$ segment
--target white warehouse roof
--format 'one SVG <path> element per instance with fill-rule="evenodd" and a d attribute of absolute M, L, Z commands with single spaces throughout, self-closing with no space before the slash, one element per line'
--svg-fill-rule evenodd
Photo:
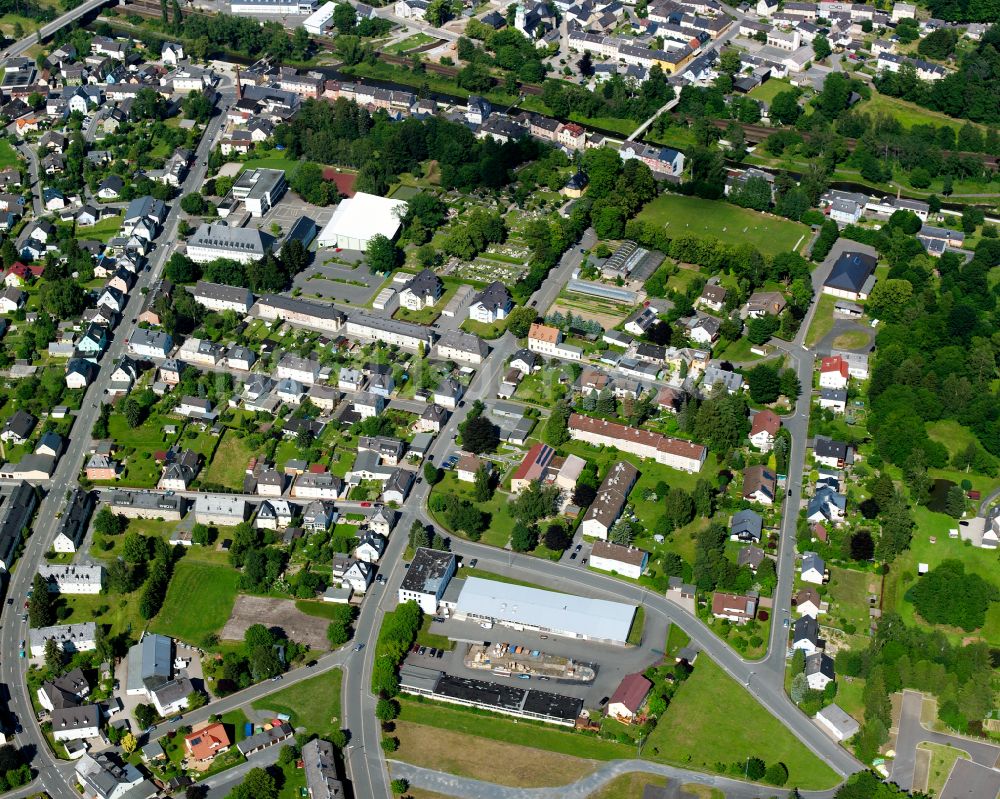
<path fill-rule="evenodd" d="M 635 614 L 636 606 L 610 601 L 576 596 L 568 594 L 467 576 L 457 601 L 456 614 L 464 614 L 534 628 L 542 628 L 558 634 L 590 639 L 625 643 Z"/>
<path fill-rule="evenodd" d="M 352 198 L 343 200 L 338 206 L 335 212 L 318 236 L 318 246 L 334 246 L 339 237 L 359 240 L 366 242 L 380 234 L 392 239 L 396 234 L 400 226 L 400 216 L 406 213 L 407 202 L 402 200 L 394 200 L 364 193 L 358 193 Z"/>

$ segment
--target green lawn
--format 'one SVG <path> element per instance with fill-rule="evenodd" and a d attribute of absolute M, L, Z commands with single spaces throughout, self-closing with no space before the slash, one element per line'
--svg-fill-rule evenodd
<path fill-rule="evenodd" d="M 639 214 L 639 219 L 651 223 L 664 225 L 668 236 L 690 235 L 717 238 L 729 244 L 751 244 L 764 254 L 773 255 L 795 249 L 806 240 L 808 229 L 805 225 L 743 208 L 724 202 L 665 193 L 647 204 Z"/>
<path fill-rule="evenodd" d="M 745 337 L 727 345 L 725 349 L 720 352 L 717 357 L 721 360 L 725 360 L 737 362 L 744 362 L 758 360 L 764 356 L 759 355 L 751 352 L 752 343 Z"/>
<path fill-rule="evenodd" d="M 943 514 L 933 512 L 922 506 L 912 509 L 916 525 L 910 548 L 892 563 L 886 579 L 883 609 L 887 612 L 898 612 L 908 624 L 927 626 L 916 614 L 912 604 L 905 599 L 905 593 L 917 580 L 917 565 L 924 562 L 932 569 L 945 559 L 957 559 L 963 563 L 967 572 L 977 574 L 997 585 L 997 552 L 967 545 L 959 539 L 949 539 L 948 530 L 957 526 L 956 520 Z M 973 633 L 940 627 L 955 644 L 971 635 L 980 635 L 992 646 L 1000 645 L 1000 603 L 995 602 L 990 605 L 983 628 Z M 936 537 L 936 543 L 930 543 L 930 537 Z"/>
<path fill-rule="evenodd" d="M 490 340 L 498 338 L 503 335 L 506 330 L 506 326 L 503 322 L 499 322 L 491 324 L 482 323 L 472 319 L 466 318 L 460 326 L 462 330 L 477 335 L 485 340 Z"/>
<path fill-rule="evenodd" d="M 228 430 L 223 435 L 223 439 L 219 444 L 211 463 L 202 476 L 202 481 L 223 486 L 234 489 L 242 489 L 247 462 L 253 454 L 244 439 L 239 438 L 234 431 Z"/>
<path fill-rule="evenodd" d="M 385 48 L 386 52 L 398 54 L 412 50 L 435 41 L 433 37 L 423 33 L 417 33 Z"/>
<path fill-rule="evenodd" d="M 63 595 L 59 597 L 58 603 L 71 609 L 71 615 L 60 623 L 70 624 L 93 621 L 103 625 L 110 625 L 110 633 L 112 637 L 124 632 L 131 632 L 134 639 L 146 624 L 140 617 L 138 611 L 140 591 L 127 595 Z"/>
<path fill-rule="evenodd" d="M 106 243 L 111 238 L 118 234 L 122 221 L 122 216 L 118 216 L 108 217 L 91 226 L 83 227 L 77 226 L 76 231 L 76 235 L 80 238 L 95 239 Z"/>
<path fill-rule="evenodd" d="M 170 583 L 164 605 L 151 624 L 153 630 L 192 644 L 200 644 L 208 634 L 219 633 L 231 614 L 237 591 L 238 573 L 231 567 L 192 562 L 182 559 L 177 565 Z"/>
<path fill-rule="evenodd" d="M 752 90 L 748 95 L 753 99 L 765 102 L 769 105 L 773 102 L 775 96 L 779 93 L 793 89 L 791 84 L 786 80 L 771 78 Z"/>
<path fill-rule="evenodd" d="M 509 495 L 498 490 L 488 502 L 476 503 L 481 510 L 491 515 L 489 527 L 483 534 L 481 542 L 492 546 L 503 547 L 507 544 L 514 527 L 514 520 L 509 513 L 508 506 Z M 448 471 L 441 482 L 433 488 L 434 492 L 455 495 L 474 502 L 474 487 L 471 483 L 459 482 L 456 471 Z M 451 529 L 444 523 L 443 514 L 431 513 L 437 523 L 446 529 Z"/>
<path fill-rule="evenodd" d="M 905 127 L 929 124 L 937 126 L 948 126 L 957 133 L 965 122 L 956 120 L 944 114 L 932 111 L 910 102 L 880 94 L 874 90 L 870 99 L 862 102 L 855 106 L 857 110 L 874 115 L 880 113 L 887 114 L 895 118 Z"/>
<path fill-rule="evenodd" d="M 820 294 L 811 323 L 806 336 L 806 346 L 814 346 L 833 329 L 834 321 L 833 314 L 836 298 L 827 294 Z"/>
<path fill-rule="evenodd" d="M 271 168 L 276 169 L 288 169 L 295 164 L 293 161 L 290 165 L 290 160 L 286 151 L 278 150 L 255 150 L 255 157 L 244 162 L 242 162 L 245 169 Z"/>
<path fill-rule="evenodd" d="M 4 169 L 13 166 L 18 166 L 20 159 L 17 152 L 6 138 L 0 141 L 0 169 Z"/>
<path fill-rule="evenodd" d="M 432 617 L 424 614 L 421 627 L 417 634 L 416 642 L 422 646 L 429 647 L 435 647 L 439 649 L 450 650 L 454 648 L 454 642 L 445 636 L 429 632 L 432 621 Z"/>
<path fill-rule="evenodd" d="M 966 449 L 970 443 L 977 443 L 977 439 L 972 432 L 955 420 L 941 420 L 927 424 L 927 433 L 930 438 L 944 445 L 948 451 L 950 457 Z"/>
<path fill-rule="evenodd" d="M 643 757 L 710 773 L 716 771 L 715 763 L 731 764 L 744 761 L 751 756 L 761 757 L 767 764 L 783 762 L 789 771 L 788 785 L 805 790 L 827 789 L 838 783 L 837 775 L 805 747 L 782 723 L 772 716 L 737 683 L 731 679 L 710 659 L 699 658 L 693 673 L 679 689 L 643 749 Z"/>
<path fill-rule="evenodd" d="M 325 739 L 341 728 L 341 693 L 342 673 L 341 669 L 332 669 L 314 677 L 297 683 L 253 702 L 252 707 L 256 710 L 264 710 L 290 715 L 292 727 L 304 727 L 309 734 L 314 733 Z"/>
<path fill-rule="evenodd" d="M 867 599 L 869 583 L 874 577 L 871 573 L 850 569 L 846 569 L 830 565 L 831 580 L 827 585 L 828 593 L 825 598 L 830 603 L 829 612 L 823 617 L 823 624 L 833 626 L 852 634 L 850 629 L 845 629 L 853 626 L 855 632 L 863 634 L 867 631 L 869 620 Z M 874 578 L 877 583 L 879 578 Z"/>

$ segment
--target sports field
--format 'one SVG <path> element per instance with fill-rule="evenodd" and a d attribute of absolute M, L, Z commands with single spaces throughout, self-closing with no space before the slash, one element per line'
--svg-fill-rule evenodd
<path fill-rule="evenodd" d="M 639 219 L 651 223 L 664 225 L 669 236 L 692 235 L 715 238 L 731 244 L 749 243 L 765 254 L 773 255 L 800 247 L 807 241 L 808 229 L 805 225 L 743 208 L 725 202 L 665 193 L 647 204 L 639 214 Z"/>

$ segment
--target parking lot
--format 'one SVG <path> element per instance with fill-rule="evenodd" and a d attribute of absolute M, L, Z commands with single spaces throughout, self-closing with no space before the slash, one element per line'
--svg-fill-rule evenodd
<path fill-rule="evenodd" d="M 666 626 L 656 624 L 655 619 L 647 618 L 645 640 L 650 644 L 641 648 L 623 647 L 565 638 L 549 634 L 517 630 L 499 625 L 487 630 L 474 622 L 450 620 L 432 623 L 430 632 L 456 640 L 455 648 L 439 658 L 431 656 L 428 649 L 423 656 L 411 654 L 406 661 L 416 665 L 439 669 L 460 677 L 496 682 L 521 681 L 518 677 L 497 675 L 485 670 L 466 668 L 464 661 L 469 643 L 506 642 L 513 646 L 521 645 L 591 666 L 596 672 L 596 679 L 590 683 L 558 679 L 540 680 L 536 678 L 524 681 L 522 686 L 582 698 L 587 708 L 597 708 L 604 697 L 611 696 L 625 675 L 643 670 L 659 660 L 661 655 L 652 649 L 661 649 L 666 637 Z"/>
<path fill-rule="evenodd" d="M 383 275 L 373 275 L 363 263 L 363 254 L 357 251 L 322 249 L 316 252 L 312 263 L 294 278 L 293 283 L 294 288 L 300 290 L 302 296 L 325 299 L 360 306 L 368 306 L 384 281 Z M 334 259 L 348 263 L 337 263 Z M 352 268 L 351 264 L 358 264 Z"/>

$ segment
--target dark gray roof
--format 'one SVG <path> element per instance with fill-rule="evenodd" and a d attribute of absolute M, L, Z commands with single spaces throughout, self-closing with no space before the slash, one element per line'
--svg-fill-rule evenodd
<path fill-rule="evenodd" d="M 865 283 L 875 270 L 878 260 L 874 257 L 860 252 L 843 252 L 834 264 L 830 274 L 824 285 L 831 288 L 854 292 L 859 292 L 864 287 Z"/>

